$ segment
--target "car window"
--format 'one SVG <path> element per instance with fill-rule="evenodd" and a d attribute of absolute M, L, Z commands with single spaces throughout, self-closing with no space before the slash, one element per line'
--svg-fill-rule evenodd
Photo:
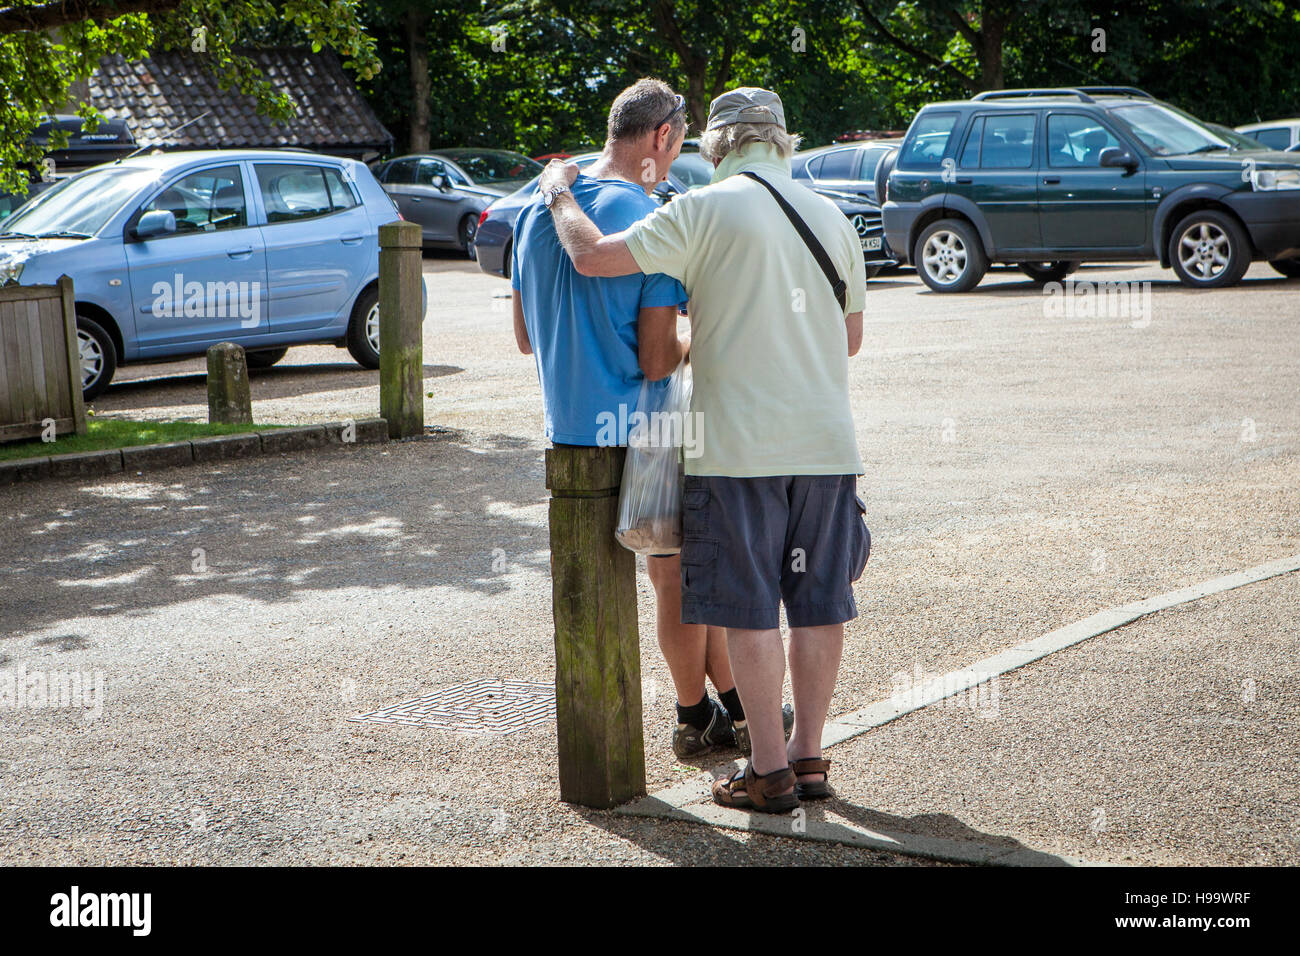
<path fill-rule="evenodd" d="M 100 231 L 116 213 L 129 203 L 133 203 L 137 194 L 160 176 L 157 169 L 108 166 L 93 169 L 70 178 L 33 197 L 29 192 L 29 202 L 4 222 L 4 229 L 39 235 L 54 232 L 75 232 L 92 235 Z"/>
<path fill-rule="evenodd" d="M 672 163 L 670 168 L 672 173 L 685 184 L 688 190 L 710 184 L 713 175 L 714 166 L 697 153 L 681 153 L 676 161 Z"/>
<path fill-rule="evenodd" d="M 408 184 L 413 183 L 417 161 L 413 159 L 402 159 L 391 162 L 386 169 L 383 179 L 384 183 L 399 184 Z"/>
<path fill-rule="evenodd" d="M 984 124 L 984 116 L 979 116 L 972 122 L 971 129 L 959 159 L 959 165 L 964 168 L 978 168 L 979 164 L 981 138 L 983 134 Z"/>
<path fill-rule="evenodd" d="M 939 168 L 958 117 L 957 112 L 929 112 L 921 115 L 914 122 L 901 152 L 897 165 L 901 169 L 920 169 Z"/>
<path fill-rule="evenodd" d="M 447 168 L 442 161 L 431 159 L 422 159 L 419 164 L 416 180 L 417 185 L 435 186 L 435 177 L 446 175 Z"/>
<path fill-rule="evenodd" d="M 1246 133 L 1263 145 L 1271 149 L 1284 150 L 1290 146 L 1291 130 L 1285 127 L 1275 127 L 1250 131 Z"/>
<path fill-rule="evenodd" d="M 273 223 L 311 218 L 328 214 L 339 209 L 355 205 L 354 201 L 344 205 L 336 205 L 331 196 L 331 190 L 326 178 L 327 168 L 310 165 L 257 163 L 255 168 L 268 222 Z M 334 193 L 342 197 L 335 188 Z"/>
<path fill-rule="evenodd" d="M 503 151 L 487 151 L 480 153 L 455 153 L 452 158 L 473 180 L 476 184 L 525 179 L 540 174 L 542 165 L 522 155 Z"/>
<path fill-rule="evenodd" d="M 1034 136 L 1036 115 L 1031 113 L 1023 114 L 990 114 L 985 116 L 980 143 L 980 168 L 1030 168 L 1033 163 Z"/>
<path fill-rule="evenodd" d="M 874 182 L 875 172 L 880 161 L 889 150 L 875 149 L 861 151 L 861 159 L 857 174 L 857 179 L 869 182 Z"/>
<path fill-rule="evenodd" d="M 1059 167 L 1100 167 L 1100 154 L 1105 148 L 1119 147 L 1119 142 L 1111 133 L 1089 116 L 1074 114 L 1052 114 L 1047 117 L 1048 165 Z"/>
<path fill-rule="evenodd" d="M 141 214 L 152 211 L 162 210 L 171 211 L 176 220 L 177 234 L 208 232 L 237 228 L 247 225 L 247 218 L 242 177 L 238 166 L 231 165 L 191 173 L 170 184 L 156 197 L 142 207 Z"/>
<path fill-rule="evenodd" d="M 827 180 L 840 180 L 852 178 L 859 150 L 852 148 L 835 150 L 825 154 L 815 178 Z"/>
<path fill-rule="evenodd" d="M 820 169 L 823 160 L 823 156 L 818 156 L 811 159 L 806 163 L 805 168 L 807 175 L 811 178 L 815 179 L 819 177 Z"/>
<path fill-rule="evenodd" d="M 1159 103 L 1138 103 L 1119 106 L 1110 111 L 1124 121 L 1143 146 L 1155 155 L 1177 155 L 1226 149 L 1230 147 L 1228 140 L 1216 133 L 1194 117 L 1174 108 Z"/>
<path fill-rule="evenodd" d="M 338 210 L 351 208 L 359 204 L 355 194 L 352 189 L 344 179 L 340 170 L 332 167 L 323 168 L 332 208 Z"/>

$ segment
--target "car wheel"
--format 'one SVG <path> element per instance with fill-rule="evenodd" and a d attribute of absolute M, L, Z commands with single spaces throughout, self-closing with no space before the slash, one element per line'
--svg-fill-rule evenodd
<path fill-rule="evenodd" d="M 465 252 L 471 260 L 476 259 L 476 253 L 473 244 L 477 226 L 477 218 L 471 215 L 466 215 L 460 222 L 458 229 L 458 240 L 461 251 Z"/>
<path fill-rule="evenodd" d="M 362 293 L 355 304 L 349 324 L 346 341 L 348 350 L 354 360 L 364 368 L 375 369 L 380 368 L 379 341 L 379 306 L 378 287 L 372 286 Z"/>
<path fill-rule="evenodd" d="M 1300 278 L 1300 257 L 1295 257 L 1283 259 L 1273 260 L 1269 263 L 1272 268 L 1280 274 L 1289 278 Z"/>
<path fill-rule="evenodd" d="M 965 292 L 974 288 L 981 280 L 988 268 L 988 261 L 977 233 L 967 222 L 955 219 L 942 219 L 926 227 L 918 238 L 914 248 L 913 261 L 923 281 L 933 290 L 939 292 Z"/>
<path fill-rule="evenodd" d="M 1079 268 L 1078 261 L 1054 261 L 1052 262 L 1026 262 L 1018 263 L 1019 269 L 1032 280 L 1038 283 L 1058 282 Z"/>
<path fill-rule="evenodd" d="M 1188 214 L 1173 230 L 1168 251 L 1169 259 L 1182 284 L 1195 288 L 1219 288 L 1236 284 L 1248 269 L 1251 257 L 1248 237 L 1237 221 L 1227 214 L 1211 209 L 1205 209 Z"/>
<path fill-rule="evenodd" d="M 502 272 L 505 279 L 511 279 L 512 257 L 512 244 L 508 241 L 503 248 Z"/>
<path fill-rule="evenodd" d="M 288 347 L 281 348 L 246 351 L 246 363 L 249 368 L 269 368 L 281 360 L 287 353 Z"/>
<path fill-rule="evenodd" d="M 116 350 L 111 337 L 101 325 L 92 319 L 77 315 L 77 328 L 81 375 L 84 400 L 89 401 L 101 394 L 111 382 L 117 366 Z"/>

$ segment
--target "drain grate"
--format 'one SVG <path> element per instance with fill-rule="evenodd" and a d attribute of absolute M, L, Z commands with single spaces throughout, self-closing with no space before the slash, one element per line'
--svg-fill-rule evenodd
<path fill-rule="evenodd" d="M 532 724 L 555 720 L 555 693 L 553 685 L 501 679 L 480 679 L 449 687 L 437 692 L 397 704 L 372 712 L 351 717 L 350 721 L 365 722 L 396 723 L 475 734 L 500 736 L 521 730 Z"/>

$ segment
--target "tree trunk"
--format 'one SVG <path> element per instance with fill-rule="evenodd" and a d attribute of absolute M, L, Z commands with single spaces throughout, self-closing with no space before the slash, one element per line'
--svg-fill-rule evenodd
<path fill-rule="evenodd" d="M 410 117 L 410 138 L 409 151 L 414 152 L 427 151 L 430 147 L 431 87 L 428 65 L 429 57 L 427 35 L 432 18 L 426 10 L 410 9 L 405 13 L 405 21 L 412 99 Z"/>
<path fill-rule="evenodd" d="M 979 34 L 979 42 L 976 49 L 981 69 L 982 90 L 999 90 L 1004 88 L 1003 55 L 1003 46 L 1006 29 L 1010 19 L 1010 13 L 1001 11 L 994 13 L 986 10 Z"/>

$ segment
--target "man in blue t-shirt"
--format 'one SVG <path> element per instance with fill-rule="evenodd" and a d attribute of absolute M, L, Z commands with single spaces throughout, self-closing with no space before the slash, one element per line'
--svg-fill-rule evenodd
<path fill-rule="evenodd" d="M 689 345 L 677 335 L 677 313 L 687 297 L 680 282 L 662 274 L 593 279 L 579 274 L 561 245 L 545 205 L 552 197 L 537 196 L 519 215 L 515 223 L 512 268 L 514 327 L 520 351 L 534 354 L 544 402 L 546 438 L 557 444 L 588 446 L 608 445 L 608 421 L 624 421 L 635 410 L 643 381 L 659 381 L 673 372 L 685 356 Z M 572 185 L 573 197 L 604 233 L 620 232 L 658 208 L 651 194 L 680 152 L 686 131 L 685 100 L 659 80 L 642 79 L 622 92 L 610 108 L 604 152 Z M 657 636 L 675 683 L 678 722 L 673 736 L 673 750 L 681 757 L 699 755 L 720 746 L 745 745 L 749 732 L 730 670 L 724 629 L 681 624 L 681 572 L 679 555 L 646 559 L 657 597 Z M 706 674 L 718 690 L 721 705 L 708 696 L 705 683 Z"/>

